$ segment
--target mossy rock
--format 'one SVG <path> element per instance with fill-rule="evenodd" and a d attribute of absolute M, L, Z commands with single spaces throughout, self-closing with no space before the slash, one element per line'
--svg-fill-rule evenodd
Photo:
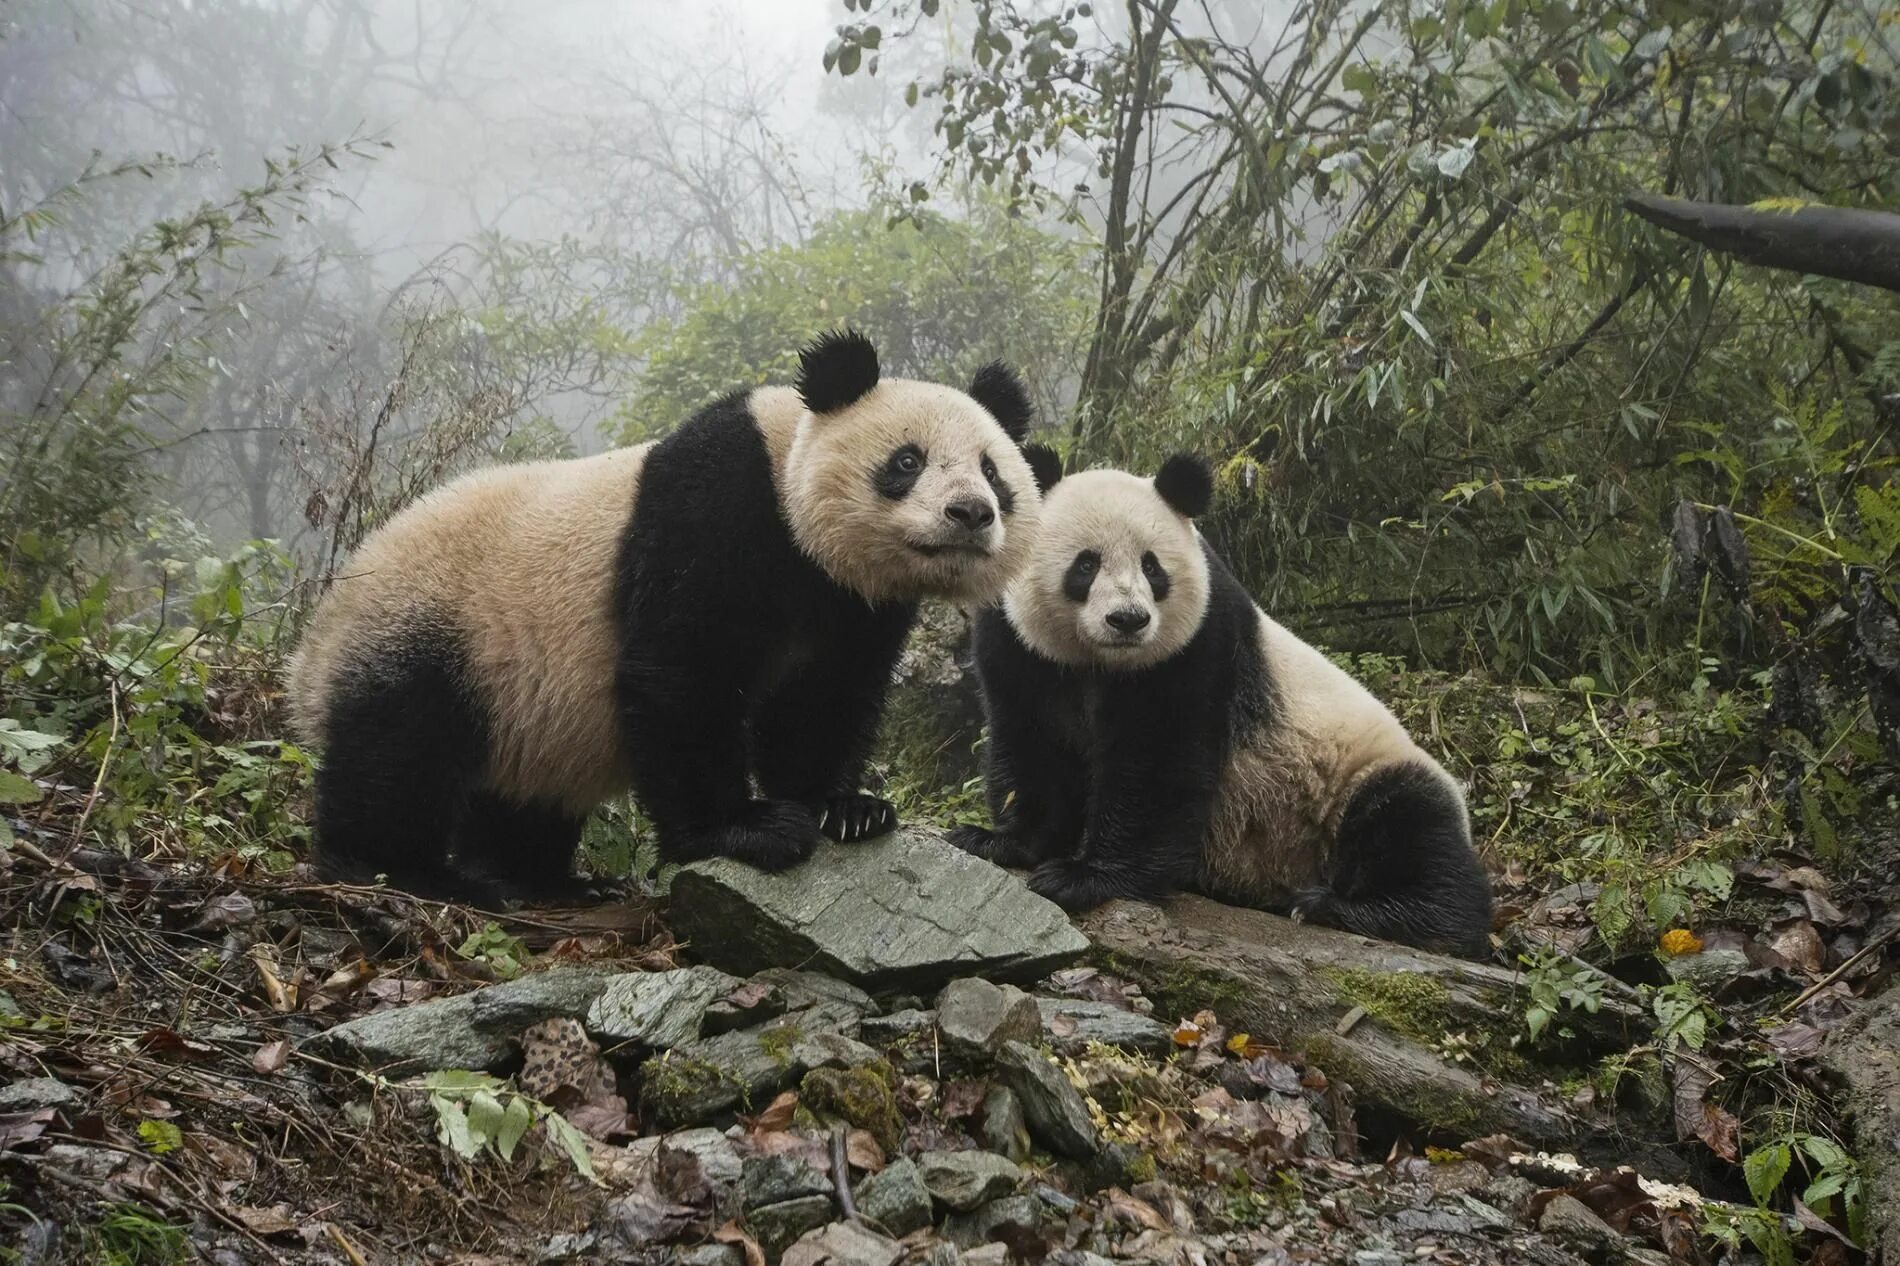
<path fill-rule="evenodd" d="M 815 1069 L 806 1075 L 799 1088 L 802 1105 L 821 1117 L 834 1117 L 869 1132 L 887 1152 L 894 1152 L 902 1140 L 902 1123 L 894 1093 L 896 1074 L 887 1061 L 880 1059 L 856 1067 Z"/>

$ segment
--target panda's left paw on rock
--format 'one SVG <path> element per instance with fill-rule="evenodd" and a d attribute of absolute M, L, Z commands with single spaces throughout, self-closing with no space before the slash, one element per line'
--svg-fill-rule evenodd
<path fill-rule="evenodd" d="M 894 804 L 863 792 L 830 797 L 818 810 L 819 830 L 828 838 L 841 843 L 858 842 L 886 834 L 897 826 L 897 815 Z"/>

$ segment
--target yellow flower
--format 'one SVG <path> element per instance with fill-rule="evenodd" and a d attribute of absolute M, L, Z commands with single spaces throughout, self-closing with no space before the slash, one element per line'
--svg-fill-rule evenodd
<path fill-rule="evenodd" d="M 1660 938 L 1660 948 L 1664 953 L 1675 956 L 1699 953 L 1703 948 L 1703 942 L 1692 932 L 1682 927 L 1666 931 Z"/>

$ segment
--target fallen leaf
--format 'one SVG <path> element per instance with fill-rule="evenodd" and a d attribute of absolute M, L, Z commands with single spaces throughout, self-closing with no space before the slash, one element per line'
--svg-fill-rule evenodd
<path fill-rule="evenodd" d="M 1263 1042 L 1258 1041 L 1245 1033 L 1238 1033 L 1229 1038 L 1225 1044 L 1227 1050 L 1245 1060 L 1253 1060 L 1273 1052 L 1274 1048 Z"/>
<path fill-rule="evenodd" d="M 1794 1212 L 1797 1222 L 1805 1229 L 1831 1238 L 1850 1248 L 1859 1249 L 1857 1245 L 1837 1228 L 1813 1210 L 1797 1196 L 1794 1200 Z"/>
<path fill-rule="evenodd" d="M 54 1120 L 56 1115 L 55 1109 L 49 1107 L 25 1111 L 0 1114 L 0 1151 L 5 1151 L 38 1138 Z"/>
<path fill-rule="evenodd" d="M 1738 1143 L 1740 1122 L 1737 1117 L 1719 1106 L 1705 1101 L 1702 1105 L 1702 1118 L 1696 1132 L 1698 1137 L 1719 1157 L 1731 1163 L 1739 1163 Z"/>
<path fill-rule="evenodd" d="M 766 1258 L 760 1245 L 733 1221 L 726 1224 L 713 1232 L 713 1239 L 720 1243 L 737 1245 L 742 1249 L 747 1266 L 766 1266 Z"/>
<path fill-rule="evenodd" d="M 319 1011 L 335 1005 L 358 992 L 376 976 L 376 970 L 367 961 L 360 958 L 330 974 L 310 995 L 306 1004 L 306 1010 Z"/>
<path fill-rule="evenodd" d="M 168 1027 L 155 1027 L 144 1034 L 141 1040 L 142 1048 L 151 1053 L 165 1057 L 195 1062 L 201 1062 L 217 1058 L 220 1053 L 217 1047 L 190 1040 Z"/>
<path fill-rule="evenodd" d="M 187 928 L 187 932 L 200 933 L 223 931 L 247 925 L 257 918 L 256 906 L 249 897 L 241 893 L 231 892 L 208 900 L 199 909 Z"/>
<path fill-rule="evenodd" d="M 860 1129 L 852 1129 L 846 1135 L 846 1151 L 847 1163 L 852 1167 L 871 1173 L 879 1172 L 886 1166 L 886 1159 L 883 1150 L 871 1133 Z"/>
<path fill-rule="evenodd" d="M 1107 1194 L 1106 1209 L 1109 1214 L 1133 1226 L 1159 1231 L 1167 1231 L 1173 1229 L 1167 1219 L 1150 1204 L 1127 1193 L 1118 1188 L 1111 1188 Z"/>
<path fill-rule="evenodd" d="M 755 1117 L 744 1120 L 751 1132 L 770 1132 L 783 1131 L 790 1128 L 799 1102 L 797 1092 L 785 1091 L 776 1096 L 766 1108 Z"/>
<path fill-rule="evenodd" d="M 297 996 L 295 987 L 284 982 L 279 975 L 274 947 L 260 942 L 251 948 L 250 955 L 258 970 L 265 997 L 272 1009 L 281 1012 L 290 1012 L 297 1009 Z"/>
<path fill-rule="evenodd" d="M 1661 950 L 1666 953 L 1675 956 L 1699 953 L 1705 945 L 1690 929 L 1675 928 L 1667 931 L 1661 936 L 1659 943 Z"/>
<path fill-rule="evenodd" d="M 266 1236 L 287 1234 L 296 1231 L 298 1224 L 290 1213 L 287 1205 L 280 1204 L 268 1208 L 234 1207 L 228 1210 L 229 1214 L 255 1235 Z"/>
<path fill-rule="evenodd" d="M 1826 951 L 1820 936 L 1812 922 L 1806 919 L 1796 919 L 1776 929 L 1771 935 L 1770 948 L 1795 967 L 1812 975 L 1819 975 L 1824 968 Z"/>
<path fill-rule="evenodd" d="M 1825 1037 L 1823 1031 L 1809 1024 L 1796 1021 L 1778 1025 L 1767 1031 L 1765 1038 L 1769 1045 L 1785 1060 L 1797 1060 L 1810 1058 L 1819 1053 Z"/>
<path fill-rule="evenodd" d="M 282 1069 L 287 1061 L 291 1047 L 290 1042 L 286 1039 L 279 1039 L 260 1046 L 254 1053 L 252 1059 L 253 1070 L 260 1075 L 271 1075 Z"/>

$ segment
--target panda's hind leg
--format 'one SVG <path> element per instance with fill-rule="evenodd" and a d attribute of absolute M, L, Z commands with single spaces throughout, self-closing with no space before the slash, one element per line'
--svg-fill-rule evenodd
<path fill-rule="evenodd" d="M 1293 910 L 1309 921 L 1377 938 L 1474 958 L 1488 955 L 1492 904 L 1489 882 L 1471 844 L 1467 815 L 1458 797 L 1436 770 L 1408 761 L 1379 770 L 1366 779 L 1355 792 L 1342 819 L 1331 865 L 1322 885 L 1299 895 Z"/>
<path fill-rule="evenodd" d="M 458 867 L 489 883 L 505 895 L 530 900 L 580 900 L 598 897 L 597 887 L 573 873 L 573 864 L 586 819 L 551 803 L 517 803 L 487 790 L 472 795 L 454 843 Z"/>
<path fill-rule="evenodd" d="M 490 901 L 494 890 L 457 872 L 448 864 L 448 845 L 464 810 L 485 750 L 485 727 L 468 687 L 459 640 L 434 624 L 395 632 L 341 671 L 331 685 L 324 725 L 324 753 L 316 778 L 316 852 L 320 871 L 341 881 L 369 883 L 382 874 L 391 885 L 429 898 Z"/>

